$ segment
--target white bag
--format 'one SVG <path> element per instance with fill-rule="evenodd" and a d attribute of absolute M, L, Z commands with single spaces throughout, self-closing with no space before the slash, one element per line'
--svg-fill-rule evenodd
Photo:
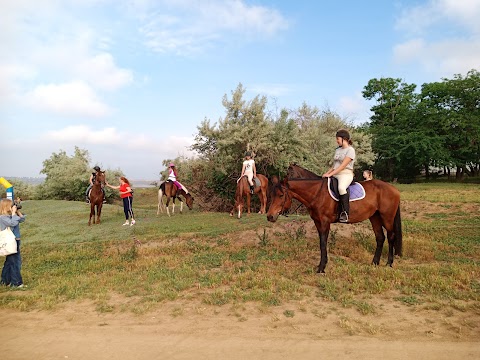
<path fill-rule="evenodd" d="M 0 232 L 0 256 L 5 256 L 17 253 L 17 244 L 15 236 L 11 230 L 8 226 L 5 230 L 1 231 Z"/>

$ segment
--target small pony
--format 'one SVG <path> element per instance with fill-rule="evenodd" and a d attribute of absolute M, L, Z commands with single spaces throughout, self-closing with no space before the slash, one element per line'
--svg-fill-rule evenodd
<path fill-rule="evenodd" d="M 177 197 L 181 204 L 180 207 L 180 214 L 183 210 L 183 200 L 179 196 L 179 195 L 183 196 L 187 205 L 191 211 L 193 207 L 193 203 L 194 199 L 190 193 L 186 193 L 184 189 L 177 189 L 174 183 L 170 181 L 166 181 L 161 183 L 159 187 L 158 194 L 158 198 L 157 215 L 159 215 L 160 211 L 163 213 L 163 207 L 165 207 L 167 212 L 168 216 L 170 216 L 170 212 L 168 207 L 171 198 L 173 199 L 172 214 L 174 213 L 175 205 L 175 200 Z M 166 204 L 163 203 L 163 196 L 164 194 L 167 198 Z"/>
<path fill-rule="evenodd" d="M 237 213 L 237 216 L 240 220 L 244 204 L 243 198 L 246 196 L 247 200 L 247 213 L 250 214 L 250 207 L 251 199 L 250 186 L 246 176 L 242 176 L 237 182 L 235 197 L 235 204 L 230 213 L 230 216 L 233 216 L 233 213 L 236 209 Z M 254 179 L 254 184 L 256 185 L 254 189 L 254 193 L 258 194 L 261 204 L 261 208 L 258 214 L 265 214 L 266 212 L 267 199 L 268 185 L 268 179 L 263 175 L 257 173 Z"/>
<path fill-rule="evenodd" d="M 102 188 L 105 184 L 105 171 L 97 171 L 95 181 L 93 185 L 89 195 L 90 203 L 90 217 L 88 223 L 89 227 L 91 224 L 92 218 L 93 216 L 93 224 L 100 224 L 100 219 L 104 196 Z M 96 215 L 97 217 L 95 222 L 95 207 L 96 209 Z"/>

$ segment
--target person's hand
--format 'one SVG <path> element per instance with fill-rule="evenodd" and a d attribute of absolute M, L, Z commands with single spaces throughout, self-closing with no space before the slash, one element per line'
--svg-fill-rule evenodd
<path fill-rule="evenodd" d="M 325 173 L 321 176 L 324 178 L 327 178 L 331 176 L 327 173 Z"/>
<path fill-rule="evenodd" d="M 17 206 L 15 205 L 14 204 L 11 208 L 12 214 L 16 214 L 17 210 Z"/>

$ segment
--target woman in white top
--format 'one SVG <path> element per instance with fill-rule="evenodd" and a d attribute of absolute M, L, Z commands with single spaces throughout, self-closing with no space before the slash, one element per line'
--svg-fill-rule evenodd
<path fill-rule="evenodd" d="M 169 167 L 169 173 L 168 180 L 172 181 L 174 183 L 178 190 L 182 189 L 184 190 L 187 195 L 188 193 L 188 191 L 184 185 L 180 183 L 177 179 L 178 174 L 174 164 L 170 162 Z"/>
<path fill-rule="evenodd" d="M 339 218 L 339 222 L 347 223 L 349 214 L 349 196 L 347 189 L 353 180 L 354 175 L 353 170 L 354 161 L 356 156 L 355 153 L 355 149 L 351 146 L 352 142 L 348 131 L 344 129 L 339 129 L 336 134 L 336 139 L 338 146 L 335 152 L 333 167 L 322 176 L 325 177 L 335 177 L 338 181 L 338 188 L 340 199 L 340 204 L 342 207 L 342 211 Z"/>
<path fill-rule="evenodd" d="M 250 152 L 246 152 L 245 156 L 245 160 L 244 160 L 242 169 L 241 178 L 246 175 L 250 186 L 250 193 L 254 195 L 254 189 L 253 178 L 256 177 L 256 170 L 255 161 L 251 158 L 251 154 Z"/>

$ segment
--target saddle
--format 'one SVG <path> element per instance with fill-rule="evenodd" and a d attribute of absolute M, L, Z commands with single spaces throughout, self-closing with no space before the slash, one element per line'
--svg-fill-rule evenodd
<path fill-rule="evenodd" d="M 361 200 L 365 197 L 365 190 L 361 184 L 352 180 L 352 183 L 348 186 L 347 191 L 349 194 L 349 200 L 350 202 L 354 201 Z M 328 188 L 330 196 L 336 201 L 339 201 L 338 183 L 337 179 L 333 177 L 328 177 Z"/>

